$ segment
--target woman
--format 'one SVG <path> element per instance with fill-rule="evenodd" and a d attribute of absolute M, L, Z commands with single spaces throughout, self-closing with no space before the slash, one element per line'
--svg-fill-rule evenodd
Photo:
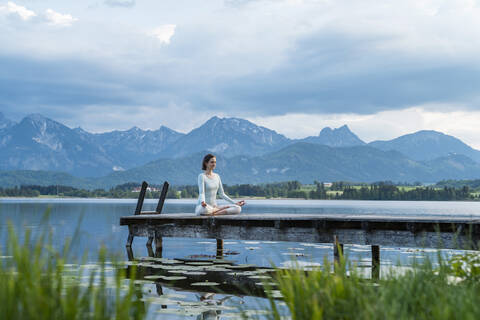
<path fill-rule="evenodd" d="M 216 160 L 215 156 L 211 154 L 207 154 L 204 158 L 202 164 L 202 168 L 205 172 L 200 174 L 198 177 L 199 197 L 195 212 L 198 215 L 216 215 L 239 214 L 241 211 L 241 207 L 246 203 L 243 200 L 236 202 L 227 196 L 224 192 L 221 180 L 219 175 L 213 172 L 216 165 Z M 216 197 L 218 191 L 220 196 L 232 205 L 226 206 L 218 206 L 216 202 Z"/>

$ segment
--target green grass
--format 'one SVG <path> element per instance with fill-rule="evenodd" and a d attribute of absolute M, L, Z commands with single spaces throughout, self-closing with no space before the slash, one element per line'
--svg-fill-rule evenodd
<path fill-rule="evenodd" d="M 330 270 L 332 266 L 325 261 L 325 267 L 308 273 L 300 270 L 278 270 L 276 277 L 280 291 L 291 315 L 291 320 L 320 319 L 457 319 L 480 319 L 480 313 L 480 259 L 478 253 L 457 257 L 451 261 L 444 261 L 440 258 L 440 265 L 435 267 L 428 261 L 422 265 L 416 266 L 403 274 L 392 275 L 376 282 L 361 278 L 354 270 L 347 276 L 345 271 L 346 262 L 342 261 L 333 274 Z M 282 319 L 281 314 L 274 299 L 269 297 L 271 313 L 270 319 Z"/>
<path fill-rule="evenodd" d="M 72 265 L 65 263 L 69 250 L 68 242 L 61 251 L 54 250 L 45 232 L 34 240 L 29 230 L 25 232 L 25 240 L 21 243 L 10 224 L 8 230 L 8 241 L 5 248 L 0 251 L 0 319 L 67 319 L 71 320 L 80 319 L 143 319 L 147 310 L 144 301 L 140 301 L 141 293 L 132 280 L 128 284 L 125 280 L 125 272 L 115 264 L 108 271 L 105 248 L 100 250 L 99 257 L 100 262 L 96 270 L 80 268 L 71 268 Z M 110 278 L 108 272 L 114 273 Z"/>

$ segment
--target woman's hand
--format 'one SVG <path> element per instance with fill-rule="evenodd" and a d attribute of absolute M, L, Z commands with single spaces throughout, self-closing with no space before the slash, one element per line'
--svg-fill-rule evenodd
<path fill-rule="evenodd" d="M 206 207 L 207 205 L 205 201 L 202 201 L 201 204 L 202 207 Z"/>
<path fill-rule="evenodd" d="M 241 200 L 237 202 L 236 205 L 240 206 L 240 207 L 244 205 L 245 205 L 245 201 L 243 200 Z"/>

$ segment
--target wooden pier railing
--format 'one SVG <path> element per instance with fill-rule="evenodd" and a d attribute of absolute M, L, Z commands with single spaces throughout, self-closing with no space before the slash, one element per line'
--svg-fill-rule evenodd
<path fill-rule="evenodd" d="M 157 206 L 156 211 L 142 211 L 144 201 L 148 186 L 148 182 L 144 181 L 143 180 L 142 185 L 137 202 L 137 204 L 134 215 L 142 215 L 149 214 L 147 215 L 156 214 L 161 214 L 166 197 L 168 190 L 169 184 L 166 180 L 164 183 L 162 189 Z M 135 235 L 130 232 L 128 237 L 126 246 L 129 247 L 132 245 L 133 241 Z M 150 247 L 154 238 L 153 236 L 148 236 L 147 245 Z M 161 247 L 161 243 L 156 243 L 155 245 Z"/>

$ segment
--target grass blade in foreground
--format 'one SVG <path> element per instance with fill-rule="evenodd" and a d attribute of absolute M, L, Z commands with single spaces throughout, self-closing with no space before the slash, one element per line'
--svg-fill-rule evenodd
<path fill-rule="evenodd" d="M 0 252 L 0 256 L 5 256 L 0 261 L 0 318 L 5 319 L 101 319 L 143 319 L 146 312 L 146 307 L 140 299 L 141 295 L 138 289 L 131 280 L 127 288 L 121 286 L 126 276 L 121 268 L 114 268 L 115 275 L 114 280 L 109 282 L 106 275 L 105 250 L 101 249 L 99 270 L 93 270 L 87 275 L 83 274 L 82 268 L 78 268 L 69 274 L 66 269 L 65 256 L 68 250 L 64 250 L 60 253 L 52 248 L 50 244 L 45 241 L 45 234 L 41 235 L 34 242 L 31 238 L 31 233 L 26 231 L 24 243 L 20 243 L 11 225 L 8 227 L 8 242 L 4 253 Z M 89 279 L 86 283 L 82 280 L 85 276 Z"/>
<path fill-rule="evenodd" d="M 422 265 L 418 265 L 401 275 L 391 275 L 377 283 L 359 277 L 354 270 L 347 276 L 345 270 L 346 261 L 342 261 L 334 273 L 330 272 L 331 265 L 326 262 L 323 268 L 307 273 L 301 270 L 278 270 L 276 278 L 284 300 L 287 305 L 293 320 L 344 319 L 474 319 L 480 319 L 480 282 L 478 277 L 465 276 L 470 272 L 459 271 L 458 260 L 462 261 L 463 270 L 478 270 L 477 266 L 468 264 L 480 261 L 476 252 L 476 259 L 468 258 L 455 258 L 456 264 L 444 261 L 439 257 L 441 266 L 435 267 L 428 261 Z M 272 312 L 271 319 L 282 319 L 271 296 L 270 307 Z"/>

